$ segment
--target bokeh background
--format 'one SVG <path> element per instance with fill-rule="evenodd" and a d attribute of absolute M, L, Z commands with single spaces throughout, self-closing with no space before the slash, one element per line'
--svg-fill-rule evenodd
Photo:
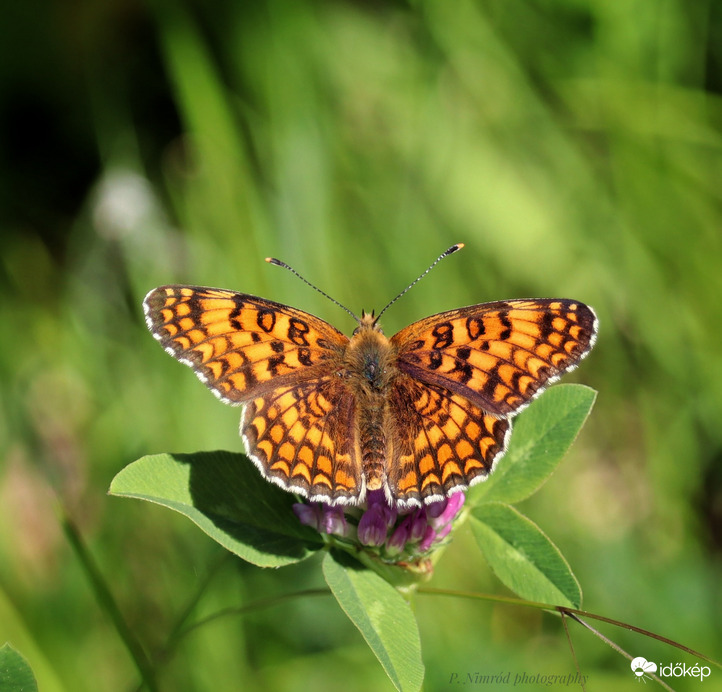
<path fill-rule="evenodd" d="M 521 506 L 561 548 L 582 584 L 587 610 L 642 626 L 718 658 L 722 656 L 722 6 L 713 0 L 343 0 L 42 2 L 8 3 L 0 28 L 0 251 L 0 641 L 9 640 L 30 660 L 44 690 L 138 690 L 139 674 L 61 527 L 71 516 L 133 633 L 156 663 L 161 689 L 182 691 L 392 689 L 377 661 L 330 596 L 293 599 L 243 615 L 228 615 L 194 631 L 165 656 L 173 630 L 191 605 L 193 619 L 322 584 L 317 560 L 278 570 L 261 570 L 231 558 L 185 519 L 159 507 L 105 495 L 113 475 L 138 456 L 161 451 L 241 450 L 237 410 L 221 405 L 189 371 L 164 354 L 145 329 L 140 301 L 151 287 L 173 282 L 219 286 L 254 293 L 311 311 L 349 333 L 355 327 L 348 315 L 263 258 L 281 257 L 355 312 L 380 308 L 453 242 L 467 243 L 383 316 L 387 334 L 433 312 L 472 303 L 523 296 L 572 297 L 594 305 L 602 323 L 597 349 L 571 377 L 600 391 L 592 416 L 559 470 L 539 493 Z M 429 691 L 448 689 L 451 673 L 567 674 L 576 671 L 559 619 L 522 608 L 421 595 L 416 600 Z M 438 565 L 432 586 L 504 594 L 464 527 Z M 639 689 L 626 659 L 573 623 L 571 637 L 590 690 Z M 636 657 L 693 664 L 697 659 L 638 635 L 599 626 Z M 722 689 L 722 671 L 714 670 L 702 689 Z"/>

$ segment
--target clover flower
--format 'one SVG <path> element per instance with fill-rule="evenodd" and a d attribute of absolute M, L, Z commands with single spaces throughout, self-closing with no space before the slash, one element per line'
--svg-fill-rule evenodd
<path fill-rule="evenodd" d="M 445 542 L 465 501 L 464 493 L 456 493 L 445 499 L 420 507 L 402 510 L 390 505 L 383 491 L 369 491 L 365 506 L 343 506 L 301 502 L 293 505 L 293 510 L 301 523 L 312 527 L 321 533 L 337 536 L 348 539 L 359 548 L 376 556 L 385 562 L 398 563 L 415 561 L 424 558 Z"/>
<path fill-rule="evenodd" d="M 320 533 L 332 535 L 347 536 L 349 532 L 349 527 L 345 516 L 341 507 L 335 506 L 331 506 L 320 503 L 295 503 L 292 508 L 297 517 L 302 524 L 307 525 L 315 529 Z"/>

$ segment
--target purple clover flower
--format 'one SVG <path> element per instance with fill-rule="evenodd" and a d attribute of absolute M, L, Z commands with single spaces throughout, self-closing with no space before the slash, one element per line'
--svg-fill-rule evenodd
<path fill-rule="evenodd" d="M 301 523 L 311 526 L 321 533 L 349 537 L 353 535 L 355 525 L 358 543 L 371 551 L 383 560 L 394 562 L 414 561 L 423 558 L 424 554 L 434 549 L 450 534 L 454 522 L 465 502 L 465 496 L 463 492 L 454 493 L 448 498 L 409 510 L 401 510 L 389 504 L 383 490 L 376 490 L 368 493 L 365 507 L 330 506 L 322 503 L 295 503 L 292 508 Z"/>
<path fill-rule="evenodd" d="M 322 531 L 328 534 L 332 534 L 344 536 L 348 535 L 349 529 L 342 507 L 338 506 L 324 506 L 322 519 L 321 523 Z"/>
<path fill-rule="evenodd" d="M 463 505 L 466 497 L 464 493 L 458 492 L 453 494 L 448 498 L 442 501 L 429 505 L 427 509 L 427 514 L 429 517 L 429 525 L 419 548 L 422 552 L 428 550 L 430 547 L 443 541 L 450 532 L 452 528 L 454 518 L 457 516 Z"/>
<path fill-rule="evenodd" d="M 388 522 L 384 510 L 380 504 L 373 504 L 365 511 L 360 520 L 358 526 L 358 536 L 359 540 L 363 545 L 370 546 L 382 546 L 386 540 L 388 528 Z"/>
<path fill-rule="evenodd" d="M 292 510 L 299 520 L 301 524 L 309 526 L 319 531 L 321 526 L 320 521 L 320 509 L 317 504 L 295 503 L 292 506 Z"/>
<path fill-rule="evenodd" d="M 428 523 L 427 511 L 425 507 L 418 507 L 411 515 L 411 526 L 409 540 L 413 543 L 420 541 L 424 537 Z"/>
<path fill-rule="evenodd" d="M 421 553 L 425 552 L 429 550 L 432 545 L 435 541 L 437 536 L 436 532 L 431 526 L 427 526 L 423 538 L 419 544 L 418 548 Z"/>
<path fill-rule="evenodd" d="M 465 502 L 466 495 L 462 492 L 458 492 L 453 494 L 442 502 L 430 504 L 426 514 L 431 518 L 430 524 L 436 528 L 442 528 L 451 522 L 458 514 Z M 433 512 L 429 511 L 433 508 Z"/>
<path fill-rule="evenodd" d="M 398 511 L 396 508 L 389 505 L 383 490 L 379 489 L 374 491 L 369 491 L 367 495 L 367 500 L 366 504 L 368 509 L 377 508 L 386 524 L 389 528 L 395 524 L 398 515 Z"/>
<path fill-rule="evenodd" d="M 429 519 L 435 519 L 441 515 L 446 509 L 448 502 L 448 498 L 444 498 L 444 499 L 425 505 L 426 514 Z"/>
<path fill-rule="evenodd" d="M 320 533 L 333 534 L 343 536 L 347 536 L 349 532 L 349 527 L 345 516 L 341 507 L 337 506 L 331 506 L 321 503 L 294 503 L 292 509 L 301 523 L 310 526 Z"/>
<path fill-rule="evenodd" d="M 412 515 L 407 515 L 397 526 L 386 543 L 386 549 L 389 554 L 395 555 L 401 553 L 405 547 L 411 535 L 411 523 Z"/>

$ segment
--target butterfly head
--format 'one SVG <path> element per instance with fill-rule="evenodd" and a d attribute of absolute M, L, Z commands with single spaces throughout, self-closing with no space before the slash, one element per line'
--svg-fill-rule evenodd
<path fill-rule="evenodd" d="M 358 325 L 352 334 L 355 336 L 365 331 L 370 330 L 383 334 L 383 331 L 378 322 L 379 316 L 375 315 L 374 311 L 368 312 L 362 310 L 362 317 L 358 321 Z"/>

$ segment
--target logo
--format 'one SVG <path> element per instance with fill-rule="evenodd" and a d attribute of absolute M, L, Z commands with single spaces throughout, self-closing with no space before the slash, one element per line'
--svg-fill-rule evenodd
<path fill-rule="evenodd" d="M 656 673 L 657 669 L 657 665 L 655 663 L 647 661 L 644 657 L 636 657 L 631 662 L 631 668 L 633 672 L 638 679 L 644 681 L 646 684 L 646 679 L 651 679 L 648 673 Z"/>
<path fill-rule="evenodd" d="M 702 681 L 711 674 L 710 666 L 701 666 L 696 663 L 693 667 L 683 663 L 658 664 L 648 661 L 643 657 L 636 657 L 631 662 L 631 668 L 638 681 L 640 680 L 646 682 L 646 679 L 651 679 L 650 674 L 658 673 L 661 678 L 670 677 L 689 677 L 698 678 Z"/>

